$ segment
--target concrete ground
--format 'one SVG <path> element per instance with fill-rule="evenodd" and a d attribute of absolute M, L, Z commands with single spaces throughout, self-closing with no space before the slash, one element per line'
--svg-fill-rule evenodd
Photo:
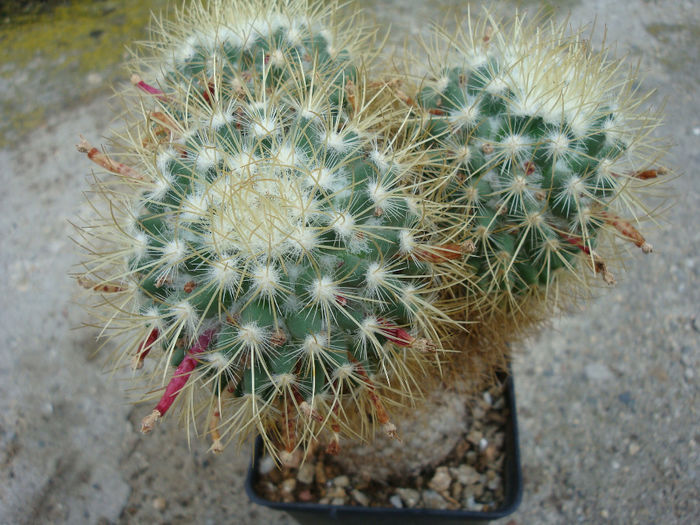
<path fill-rule="evenodd" d="M 3 286 L 0 296 L 0 328 L 6 335 L 0 357 L 0 524 L 95 523 L 292 523 L 290 518 L 249 504 L 242 487 L 249 451 L 228 449 L 217 458 L 207 454 L 205 442 L 188 440 L 171 419 L 160 425 L 151 436 L 140 436 L 136 425 L 145 407 L 132 408 L 124 391 L 128 383 L 104 374 L 101 358 L 93 356 L 95 329 L 75 330 L 87 317 L 72 301 L 76 284 L 66 276 L 78 259 L 68 221 L 85 208 L 81 196 L 90 167 L 73 149 L 79 132 L 95 140 L 108 133 L 110 118 L 108 81 L 115 78 L 123 38 L 139 37 L 145 20 L 141 3 L 131 1 L 76 2 L 60 26 L 41 13 L 27 20 L 10 16 L 0 23 L 0 43 L 5 50 L 0 65 L 0 180 L 5 190 L 0 193 L 0 266 Z M 700 523 L 699 432 L 700 242 L 700 106 L 696 92 L 700 77 L 700 2 L 671 0 L 519 2 L 529 9 L 560 3 L 576 24 L 597 21 L 599 36 L 607 28 L 607 38 L 648 72 L 641 87 L 658 90 L 651 99 L 656 105 L 666 100 L 666 122 L 659 132 L 675 143 L 669 158 L 683 176 L 671 184 L 676 203 L 658 228 L 647 236 L 657 250 L 651 256 L 633 258 L 621 282 L 579 313 L 559 319 L 538 338 L 524 343 L 514 367 L 522 434 L 521 445 L 525 483 L 523 505 L 511 518 L 515 524 L 604 523 L 683 524 Z M 370 9 L 381 25 L 392 24 L 393 44 L 424 29 L 427 17 L 442 17 L 442 7 L 462 2 L 441 1 L 431 8 L 417 1 L 375 3 Z M 489 2 L 498 12 L 512 10 L 514 2 Z"/>

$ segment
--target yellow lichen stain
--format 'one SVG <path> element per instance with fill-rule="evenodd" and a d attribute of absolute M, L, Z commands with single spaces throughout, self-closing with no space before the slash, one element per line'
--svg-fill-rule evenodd
<path fill-rule="evenodd" d="M 80 72 L 99 71 L 107 66 L 114 65 L 122 59 L 125 47 L 130 41 L 145 38 L 144 29 L 150 17 L 151 10 L 165 7 L 166 1 L 127 0 L 120 2 L 100 2 L 76 0 L 69 5 L 58 5 L 50 12 L 34 17 L 20 17 L 0 26 L 0 41 L 6 51 L 5 62 L 21 67 L 38 58 L 59 60 L 76 61 Z"/>
<path fill-rule="evenodd" d="M 67 106 L 100 91 L 107 93 L 106 85 L 124 72 L 118 67 L 127 56 L 126 46 L 135 41 L 146 39 L 151 12 L 165 10 L 168 0 L 138 0 L 110 1 L 75 0 L 66 5 L 58 5 L 40 14 L 11 16 L 0 22 L 0 45 L 3 50 L 3 59 L 0 65 L 0 83 L 5 87 L 2 102 L 5 117 L 0 124 L 0 146 L 6 145 L 19 135 L 37 126 L 37 115 L 43 115 L 47 110 Z"/>
<path fill-rule="evenodd" d="M 15 109 L 9 104 L 3 103 L 0 107 L 5 118 L 0 124 L 0 149 L 11 145 L 17 137 L 6 137 L 4 132 L 6 129 L 16 131 L 17 134 L 38 128 L 46 121 L 46 111 L 44 107 L 35 107 L 21 113 L 13 110 Z"/>

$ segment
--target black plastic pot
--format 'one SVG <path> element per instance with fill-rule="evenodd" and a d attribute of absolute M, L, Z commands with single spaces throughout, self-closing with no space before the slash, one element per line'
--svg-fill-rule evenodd
<path fill-rule="evenodd" d="M 458 525 L 481 524 L 504 517 L 514 512 L 520 504 L 522 495 L 522 477 L 519 450 L 515 394 L 512 378 L 508 378 L 506 382 L 505 396 L 509 414 L 506 424 L 505 459 L 503 478 L 505 500 L 502 507 L 489 511 L 445 510 L 414 508 L 387 508 L 352 506 L 347 505 L 339 506 L 324 504 L 296 502 L 292 503 L 275 502 L 264 499 L 255 492 L 254 487 L 258 478 L 258 463 L 262 454 L 262 443 L 260 438 L 256 441 L 253 461 L 248 471 L 245 485 L 246 491 L 252 501 L 257 504 L 286 512 L 303 525 L 320 525 L 332 523 L 341 523 L 351 525 L 368 525 L 383 524 L 412 525 L 453 524 Z"/>

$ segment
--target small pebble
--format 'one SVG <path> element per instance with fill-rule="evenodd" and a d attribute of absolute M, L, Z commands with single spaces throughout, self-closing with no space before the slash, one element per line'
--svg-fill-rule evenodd
<path fill-rule="evenodd" d="M 400 497 L 403 502 L 407 507 L 412 508 L 418 504 L 420 500 L 420 493 L 416 490 L 408 488 L 399 488 L 396 492 Z"/>
<path fill-rule="evenodd" d="M 330 501 L 330 504 L 333 505 L 340 506 L 338 505 L 343 505 L 346 503 L 346 499 L 344 498 L 342 498 L 338 497 L 340 498 L 335 498 Z"/>
<path fill-rule="evenodd" d="M 332 480 L 333 484 L 337 487 L 346 487 L 350 484 L 350 480 L 348 476 L 344 475 L 342 475 L 337 477 Z"/>
<path fill-rule="evenodd" d="M 300 467 L 296 477 L 297 481 L 307 484 L 311 484 L 313 482 L 315 474 L 315 467 L 307 462 Z"/>
<path fill-rule="evenodd" d="M 167 506 L 167 502 L 165 498 L 161 497 L 157 497 L 153 499 L 152 504 L 153 508 L 158 511 L 161 512 L 165 510 Z"/>
<path fill-rule="evenodd" d="M 295 478 L 288 478 L 290 479 L 285 479 L 281 484 L 280 488 L 282 493 L 286 493 L 289 494 L 293 492 L 296 486 L 297 482 Z"/>
<path fill-rule="evenodd" d="M 389 501 L 393 507 L 398 508 L 403 508 L 403 503 L 401 497 L 397 494 L 393 494 L 389 499 Z"/>
<path fill-rule="evenodd" d="M 356 489 L 351 492 L 351 495 L 355 501 L 361 505 L 366 506 L 368 506 L 369 502 L 369 497 L 362 492 Z"/>
<path fill-rule="evenodd" d="M 428 485 L 432 489 L 438 492 L 442 492 L 448 490 L 452 481 L 452 479 L 450 475 L 447 467 L 439 467 L 431 480 Z"/>
<path fill-rule="evenodd" d="M 639 451 L 640 450 L 640 446 L 636 443 L 630 443 L 628 450 L 629 454 L 632 456 L 636 455 Z"/>
<path fill-rule="evenodd" d="M 472 497 L 466 499 L 465 504 L 466 508 L 470 510 L 481 511 L 483 508 L 483 504 L 479 503 L 476 503 L 475 499 Z"/>
<path fill-rule="evenodd" d="M 485 438 L 481 438 L 479 442 L 479 449 L 482 453 L 488 447 L 489 443 L 487 439 Z"/>
<path fill-rule="evenodd" d="M 271 472 L 275 467 L 275 462 L 271 456 L 264 456 L 260 462 L 258 470 L 261 475 L 265 475 Z"/>
<path fill-rule="evenodd" d="M 456 477 L 460 484 L 465 485 L 470 485 L 476 483 L 479 479 L 479 475 L 477 471 L 472 467 L 468 465 L 461 465 L 456 469 Z"/>
<path fill-rule="evenodd" d="M 327 494 L 328 497 L 334 499 L 338 498 L 344 500 L 347 496 L 347 494 L 344 488 L 340 487 L 336 487 L 331 489 L 330 489 Z"/>
<path fill-rule="evenodd" d="M 424 490 L 422 493 L 422 498 L 424 506 L 428 508 L 437 509 L 447 509 L 448 505 L 447 501 L 439 494 L 433 490 Z"/>
<path fill-rule="evenodd" d="M 132 457 L 132 462 L 138 470 L 143 471 L 150 469 L 150 463 L 145 455 L 140 452 L 135 452 Z"/>

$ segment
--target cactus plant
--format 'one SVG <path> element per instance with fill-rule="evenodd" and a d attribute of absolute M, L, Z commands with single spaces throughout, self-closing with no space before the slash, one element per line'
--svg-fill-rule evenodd
<path fill-rule="evenodd" d="M 173 30 L 161 24 L 152 56 L 137 60 L 132 82 L 142 93 L 134 120 L 123 136 L 125 164 L 82 142 L 78 148 L 120 178 L 118 187 L 111 181 L 97 183 L 102 215 L 97 227 L 83 230 L 93 256 L 79 280 L 87 288 L 118 297 L 107 302 L 114 310 L 108 324 L 121 349 L 117 363 L 129 354 L 137 370 L 147 358 L 156 363 L 152 378 L 161 383 L 172 370 L 160 400 L 141 426 L 147 433 L 178 398 L 191 411 L 195 391 L 201 387 L 211 393 L 205 407 L 215 451 L 230 437 L 260 433 L 288 454 L 312 441 L 323 427 L 331 430 L 330 450 L 337 450 L 340 433 L 367 435 L 376 421 L 389 436 L 397 434 L 378 391 L 380 382 L 404 396 L 418 389 L 413 372 L 433 357 L 438 336 L 432 320 L 442 315 L 429 304 L 433 291 L 429 263 L 436 255 L 421 227 L 421 212 L 410 192 L 400 184 L 413 162 L 409 151 L 395 151 L 380 129 L 390 110 L 370 96 L 361 68 L 363 55 L 356 51 L 367 34 L 351 37 L 348 30 L 332 23 L 329 9 L 311 8 L 304 2 L 220 3 L 181 14 Z M 357 429 L 348 425 L 359 418 Z"/>
<path fill-rule="evenodd" d="M 592 53 L 578 34 L 569 37 L 563 24 L 541 31 L 517 18 L 508 26 L 489 17 L 454 36 L 441 31 L 423 64 L 442 56 L 431 77 L 407 95 L 395 88 L 406 79 L 371 79 L 370 30 L 357 28 L 354 20 L 335 20 L 336 7 L 299 0 L 249 0 L 232 4 L 216 1 L 177 12 L 174 23 L 157 21 L 145 55 L 134 57 L 131 89 L 125 94 L 126 126 L 109 155 L 83 140 L 78 148 L 115 177 L 96 178 L 91 205 L 96 214 L 79 230 L 88 255 L 78 278 L 81 286 L 98 294 L 104 315 L 104 343 L 115 345 L 117 366 L 129 359 L 160 398 L 141 426 L 145 433 L 177 402 L 189 419 L 202 414 L 215 452 L 232 439 L 261 433 L 270 452 L 284 461 L 323 438 L 332 454 L 339 451 L 340 435 L 366 440 L 379 428 L 391 438 L 431 425 L 423 419 L 441 417 L 461 423 L 459 403 L 445 402 L 444 396 L 463 396 L 479 382 L 472 374 L 489 376 L 508 362 L 502 343 L 562 305 L 561 290 L 585 291 L 591 272 L 612 280 L 601 249 L 614 232 L 650 252 L 650 246 L 632 224 L 648 212 L 639 196 L 665 171 L 655 166 L 655 144 L 649 137 L 659 119 L 640 109 L 645 99 L 604 52 Z M 440 450 L 421 436 L 396 445 L 426 463 L 425 453 Z M 410 412 L 413 401 L 424 393 L 441 409 Z M 391 410 L 403 419 L 401 430 L 392 421 Z"/>

